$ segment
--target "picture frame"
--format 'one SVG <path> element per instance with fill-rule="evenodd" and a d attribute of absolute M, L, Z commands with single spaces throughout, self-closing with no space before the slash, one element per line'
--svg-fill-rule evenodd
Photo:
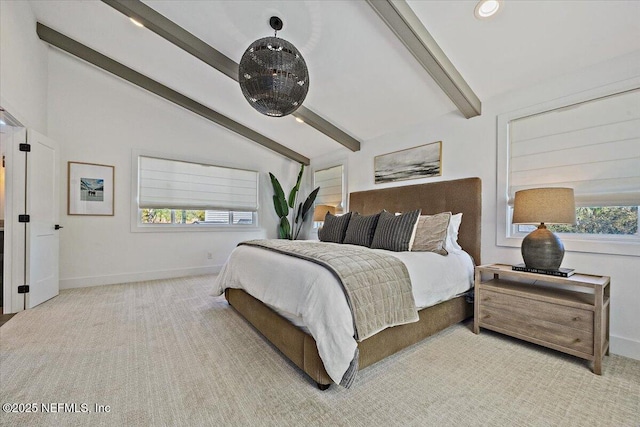
<path fill-rule="evenodd" d="M 422 145 L 377 156 L 374 157 L 374 180 L 375 184 L 379 184 L 405 180 L 433 177 L 442 175 L 442 141 L 438 141 L 431 143 Z"/>
<path fill-rule="evenodd" d="M 67 215 L 83 215 L 114 216 L 114 174 L 115 170 L 114 166 L 90 163 L 68 161 L 68 171 Z"/>

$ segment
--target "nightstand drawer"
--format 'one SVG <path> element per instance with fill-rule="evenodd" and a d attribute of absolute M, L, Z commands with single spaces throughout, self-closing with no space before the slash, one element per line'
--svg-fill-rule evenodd
<path fill-rule="evenodd" d="M 537 318 L 523 316 L 521 313 L 510 313 L 490 307 L 483 307 L 480 316 L 480 326 L 492 329 L 492 327 L 498 328 L 502 332 L 515 335 L 521 338 L 532 338 L 539 341 L 538 343 L 547 343 L 580 352 L 589 355 L 593 355 L 593 334 L 583 330 L 569 328 Z"/>
<path fill-rule="evenodd" d="M 507 313 L 517 313 L 522 315 L 526 318 L 536 318 L 567 327 L 582 330 L 592 334 L 594 326 L 593 320 L 594 316 L 593 311 L 559 305 L 547 302 L 530 299 L 488 290 L 482 289 L 480 293 L 481 304 L 483 308 L 489 306 Z"/>

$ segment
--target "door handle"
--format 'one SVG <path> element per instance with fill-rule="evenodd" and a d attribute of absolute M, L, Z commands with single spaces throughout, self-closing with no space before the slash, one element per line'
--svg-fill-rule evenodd
<path fill-rule="evenodd" d="M 54 229 L 57 230 L 61 229 L 64 227 L 57 224 L 55 224 Z"/>

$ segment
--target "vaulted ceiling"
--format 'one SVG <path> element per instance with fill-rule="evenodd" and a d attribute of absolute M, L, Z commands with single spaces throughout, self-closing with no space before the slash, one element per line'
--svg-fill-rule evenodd
<path fill-rule="evenodd" d="M 267 22 L 274 14 L 284 20 L 284 28 L 277 35 L 295 44 L 303 55 L 310 71 L 310 90 L 303 105 L 364 144 L 371 139 L 458 110 L 453 103 L 377 14 L 365 1 L 173 1 L 163 0 L 144 3 L 238 63 L 248 44 L 273 33 Z M 503 9 L 493 18 L 481 21 L 474 17 L 475 1 L 409 1 L 408 4 L 477 96 L 483 101 L 506 91 L 524 87 L 629 53 L 640 50 L 640 1 L 527 1 L 505 0 Z M 101 1 L 46 1 L 31 1 L 38 21 L 75 40 L 310 158 L 344 148 L 334 140 L 310 126 L 296 122 L 293 117 L 273 118 L 261 115 L 248 105 L 236 82 L 148 29 L 134 26 L 123 14 Z"/>

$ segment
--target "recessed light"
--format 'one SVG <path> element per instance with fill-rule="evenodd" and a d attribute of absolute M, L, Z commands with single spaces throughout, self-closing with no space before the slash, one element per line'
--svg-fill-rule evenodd
<path fill-rule="evenodd" d="M 144 25 L 138 21 L 131 17 L 130 16 L 130 21 L 136 25 L 136 26 L 140 27 L 144 27 Z"/>
<path fill-rule="evenodd" d="M 304 120 L 298 117 L 295 118 L 298 123 L 304 123 Z"/>
<path fill-rule="evenodd" d="M 494 15 L 502 8 L 503 4 L 503 0 L 480 0 L 476 6 L 474 11 L 474 15 L 479 19 L 485 19 L 490 17 Z"/>

